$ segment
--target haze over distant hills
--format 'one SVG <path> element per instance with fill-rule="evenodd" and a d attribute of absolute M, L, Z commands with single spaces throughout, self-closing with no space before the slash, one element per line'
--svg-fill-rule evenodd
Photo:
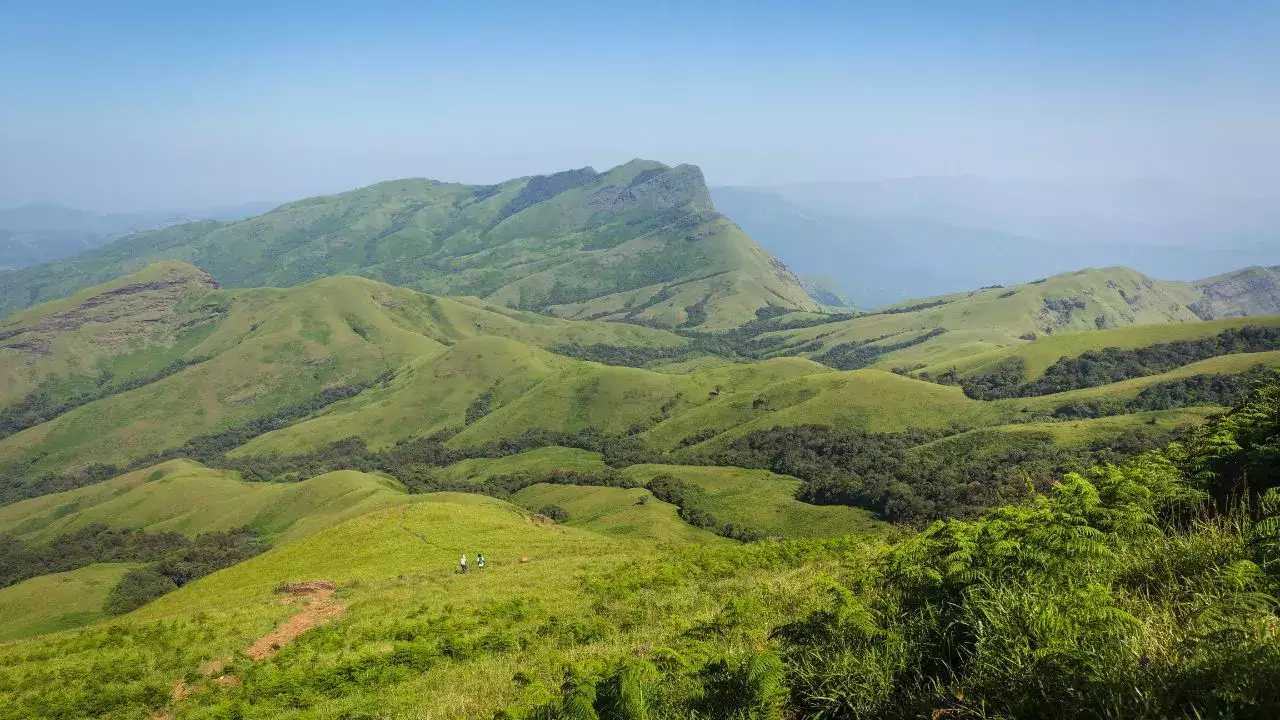
<path fill-rule="evenodd" d="M 187 211 L 159 213 L 98 213 L 52 204 L 30 204 L 0 211 L 0 271 L 24 267 L 65 257 L 100 246 L 125 235 L 203 219 L 228 221 L 240 219 L 264 212 L 274 207 L 274 203 L 253 203 L 243 205 L 219 207 Z"/>
<path fill-rule="evenodd" d="M 1103 187 L 1037 184 L 1010 185 L 972 178 L 917 178 L 897 180 L 797 184 L 764 188 L 715 188 L 712 193 L 718 207 L 801 275 L 824 273 L 839 283 L 857 305 L 874 306 L 909 298 L 987 285 L 1014 283 L 1084 267 L 1129 266 L 1156 277 L 1184 281 L 1252 265 L 1272 265 L 1280 260 L 1280 202 L 1262 198 L 1212 196 L 1157 181 Z"/>

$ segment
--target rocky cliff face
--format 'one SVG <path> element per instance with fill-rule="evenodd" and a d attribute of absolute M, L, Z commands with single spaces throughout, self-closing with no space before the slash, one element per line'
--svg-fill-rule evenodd
<path fill-rule="evenodd" d="M 193 318 L 173 313 L 173 309 L 186 296 L 219 288 L 217 282 L 208 274 L 185 263 L 171 262 L 154 266 L 143 272 L 88 295 L 51 305 L 45 313 L 39 308 L 7 318 L 0 326 L 0 348 L 42 355 L 48 355 L 56 338 L 67 333 L 84 330 L 102 347 L 126 349 L 129 345 L 143 342 L 158 335 L 175 332 L 183 323 L 192 322 Z"/>
<path fill-rule="evenodd" d="M 622 213 L 640 209 L 662 212 L 687 206 L 691 211 L 711 211 L 713 207 L 701 168 L 690 165 L 681 165 L 673 168 L 652 168 L 641 172 L 625 184 L 606 185 L 595 192 L 586 203 L 593 212 Z"/>
<path fill-rule="evenodd" d="M 1253 267 L 1202 281 L 1196 284 L 1203 294 L 1202 299 L 1190 305 L 1190 309 L 1203 319 L 1260 315 L 1280 315 L 1280 266 L 1270 267 Z"/>

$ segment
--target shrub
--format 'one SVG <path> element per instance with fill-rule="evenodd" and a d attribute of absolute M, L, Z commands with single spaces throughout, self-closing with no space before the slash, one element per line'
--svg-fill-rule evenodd
<path fill-rule="evenodd" d="M 150 568 L 129 571 L 110 592 L 104 606 L 105 611 L 114 615 L 125 614 L 179 587 L 168 576 Z"/>
<path fill-rule="evenodd" d="M 569 513 L 563 507 L 554 504 L 544 506 L 538 510 L 538 513 L 552 520 L 557 523 L 566 523 L 570 518 Z"/>

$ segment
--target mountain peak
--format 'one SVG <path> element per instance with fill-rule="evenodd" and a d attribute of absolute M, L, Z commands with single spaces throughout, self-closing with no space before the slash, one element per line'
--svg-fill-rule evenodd
<path fill-rule="evenodd" d="M 779 271 L 780 263 L 715 211 L 702 171 L 694 165 L 671 165 L 635 159 L 601 174 L 590 166 L 481 186 L 412 179 L 390 181 L 343 193 L 295 201 L 260 216 L 226 224 L 186 225 L 133 235 L 74 259 L 0 275 L 0 313 L 79 290 L 87 285 L 123 275 L 147 261 L 177 256 L 187 258 L 229 287 L 291 286 L 329 275 L 354 274 L 439 295 L 472 295 L 513 307 L 576 318 L 590 316 L 621 321 L 722 329 L 753 320 L 757 308 L 817 309 L 791 273 Z"/>

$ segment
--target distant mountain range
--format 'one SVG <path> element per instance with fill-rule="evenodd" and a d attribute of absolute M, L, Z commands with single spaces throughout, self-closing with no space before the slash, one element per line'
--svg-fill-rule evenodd
<path fill-rule="evenodd" d="M 0 271 L 16 269 L 66 257 L 82 251 L 95 248 L 121 237 L 135 233 L 203 219 L 230 221 L 265 212 L 275 205 L 268 203 L 254 203 L 175 213 L 96 213 L 53 204 L 32 204 L 0 211 Z"/>
<path fill-rule="evenodd" d="M 1212 198 L 1156 183 L 1089 190 L 1052 186 L 1010 187 L 970 178 L 922 178 L 905 180 L 851 183 L 810 183 L 764 188 L 713 188 L 716 206 L 801 275 L 820 273 L 832 277 L 859 306 L 876 306 L 914 297 L 958 291 L 983 285 L 1014 283 L 1083 267 L 1128 266 L 1157 277 L 1186 281 L 1251 265 L 1272 265 L 1280 260 L 1280 203 L 1249 198 Z"/>
<path fill-rule="evenodd" d="M 446 183 L 423 179 L 395 180 L 348 192 L 289 203 L 260 216 L 236 222 L 194 222 L 136 234 L 65 260 L 0 275 L 0 315 L 136 271 L 156 260 L 181 259 L 197 265 L 226 287 L 293 286 L 324 276 L 355 274 L 431 293 L 478 296 L 506 306 L 537 310 L 572 319 L 609 319 L 671 327 L 729 328 L 754 319 L 760 309 L 817 310 L 817 306 L 792 272 L 714 209 L 700 169 L 636 160 L 603 173 L 587 168 L 481 186 Z"/>

